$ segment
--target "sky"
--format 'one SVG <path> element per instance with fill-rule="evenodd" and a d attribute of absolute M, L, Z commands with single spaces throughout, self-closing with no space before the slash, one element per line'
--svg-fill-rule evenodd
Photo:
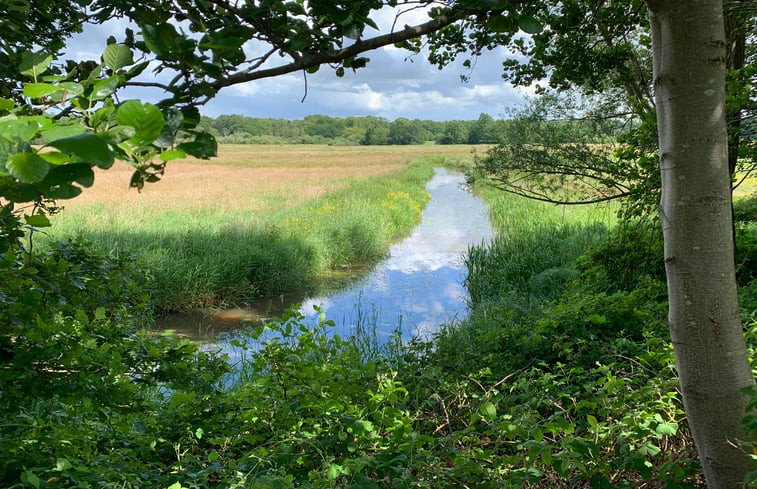
<path fill-rule="evenodd" d="M 301 119 L 308 115 L 321 114 L 335 117 L 358 116 L 377 116 L 392 120 L 401 117 L 436 120 L 475 120 L 482 112 L 501 119 L 509 109 L 521 106 L 530 89 L 517 89 L 501 78 L 502 68 L 501 63 L 509 56 L 504 47 L 483 54 L 477 61 L 472 71 L 462 66 L 462 59 L 440 70 L 430 64 L 422 54 L 415 55 L 391 46 L 364 54 L 371 59 L 366 68 L 355 71 L 347 70 L 343 78 L 338 78 L 328 66 L 322 67 L 316 74 L 308 75 L 306 98 L 304 77 L 301 72 L 225 88 L 210 102 L 200 109 L 203 115 L 214 117 L 225 114 L 238 114 L 254 117 Z M 97 59 L 105 46 L 107 37 L 113 34 L 118 41 L 123 38 L 123 31 L 129 25 L 124 21 L 114 21 L 100 26 L 85 25 L 84 32 L 70 40 L 67 55 L 79 59 Z M 159 93 L 142 90 L 133 90 L 125 94 L 125 98 L 140 98 L 146 101 L 155 101 L 161 98 Z M 382 10 L 376 19 L 382 33 L 390 30 L 393 14 Z M 421 12 L 414 12 L 401 19 L 401 25 L 425 21 L 427 17 Z M 461 74 L 469 77 L 467 82 L 461 82 Z M 256 46 L 247 46 L 251 52 Z"/>

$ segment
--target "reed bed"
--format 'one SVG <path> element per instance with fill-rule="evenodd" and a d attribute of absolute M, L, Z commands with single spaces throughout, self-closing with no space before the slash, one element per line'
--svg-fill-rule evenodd
<path fill-rule="evenodd" d="M 65 208 L 55 219 L 49 238 L 60 241 L 80 234 L 108 253 L 133 255 L 152 270 L 151 291 L 156 312 L 168 312 L 212 306 L 240 305 L 256 297 L 282 293 L 288 290 L 320 287 L 335 272 L 374 262 L 384 256 L 390 243 L 407 234 L 417 222 L 428 198 L 424 188 L 435 166 L 450 165 L 470 155 L 470 147 L 379 148 L 321 147 L 288 146 L 277 147 L 222 146 L 219 159 L 209 163 L 190 160 L 170 163 L 163 181 L 146 186 L 141 193 L 126 188 L 131 171 L 125 165 L 97 174 L 96 184 L 76 199 L 65 203 Z M 445 157 L 422 157 L 435 151 Z"/>

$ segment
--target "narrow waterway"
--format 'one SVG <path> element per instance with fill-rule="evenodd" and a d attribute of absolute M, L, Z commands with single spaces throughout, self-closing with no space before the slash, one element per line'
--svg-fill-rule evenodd
<path fill-rule="evenodd" d="M 343 289 L 323 297 L 307 297 L 296 293 L 264 300 L 248 309 L 223 311 L 211 317 L 197 318 L 178 316 L 161 325 L 162 329 L 169 329 L 201 339 L 210 340 L 213 334 L 238 327 L 243 319 L 252 320 L 270 316 L 295 303 L 302 303 L 300 311 L 308 321 L 316 322 L 319 316 L 316 307 L 336 323 L 336 332 L 342 335 L 367 334 L 378 344 L 384 343 L 392 334 L 400 334 L 404 340 L 415 336 L 427 337 L 442 324 L 464 317 L 467 313 L 467 294 L 462 284 L 465 277 L 464 256 L 469 246 L 488 241 L 494 235 L 488 217 L 488 208 L 483 200 L 467 192 L 463 175 L 439 168 L 426 187 L 431 197 L 422 214 L 421 221 L 409 237 L 391 246 L 389 257 L 363 276 L 351 282 Z"/>
<path fill-rule="evenodd" d="M 470 245 L 479 244 L 490 239 L 493 233 L 488 217 L 488 207 L 481 199 L 470 194 L 464 186 L 465 181 L 463 175 L 438 168 L 426 188 L 432 197 L 423 212 L 421 221 L 409 237 L 391 247 L 389 257 L 366 276 L 343 290 L 330 296 L 307 299 L 302 305 L 302 312 L 310 317 L 317 317 L 313 306 L 319 306 L 339 327 L 360 328 L 363 332 L 376 333 L 380 341 L 399 330 L 404 339 L 414 336 L 427 336 L 442 324 L 467 315 L 467 294 L 462 284 L 465 277 L 464 255 Z"/>

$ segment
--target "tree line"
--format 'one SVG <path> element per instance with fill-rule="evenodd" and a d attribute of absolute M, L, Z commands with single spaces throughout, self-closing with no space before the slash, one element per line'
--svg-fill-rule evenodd
<path fill-rule="evenodd" d="M 533 118 L 533 114 L 525 109 L 511 113 L 507 119 L 497 119 L 484 112 L 475 120 L 462 120 L 440 121 L 412 119 L 401 117 L 392 121 L 377 116 L 333 117 L 322 115 L 311 115 L 299 120 L 251 117 L 238 114 L 222 115 L 215 118 L 203 116 L 198 127 L 214 135 L 219 142 L 237 144 L 323 144 L 346 145 L 410 145 L 431 142 L 438 144 L 492 144 L 525 143 L 522 119 Z M 562 142 L 585 142 L 596 143 L 614 139 L 624 128 L 618 120 L 596 121 L 573 119 L 545 119 L 541 122 Z"/>

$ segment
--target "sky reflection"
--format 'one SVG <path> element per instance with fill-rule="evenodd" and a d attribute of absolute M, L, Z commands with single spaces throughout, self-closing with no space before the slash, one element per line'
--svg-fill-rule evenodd
<path fill-rule="evenodd" d="M 423 212 L 421 222 L 408 238 L 392 246 L 389 258 L 377 266 L 370 274 L 341 291 L 326 297 L 311 298 L 304 301 L 300 311 L 312 320 L 317 320 L 316 306 L 326 313 L 326 317 L 334 321 L 340 334 L 350 333 L 359 327 L 372 328 L 375 324 L 377 337 L 386 338 L 400 326 L 403 339 L 415 336 L 427 336 L 444 323 L 464 317 L 467 313 L 467 294 L 462 285 L 465 275 L 463 257 L 469 246 L 489 240 L 494 235 L 488 219 L 488 208 L 482 200 L 465 191 L 463 175 L 438 169 L 426 188 L 432 197 Z"/>

